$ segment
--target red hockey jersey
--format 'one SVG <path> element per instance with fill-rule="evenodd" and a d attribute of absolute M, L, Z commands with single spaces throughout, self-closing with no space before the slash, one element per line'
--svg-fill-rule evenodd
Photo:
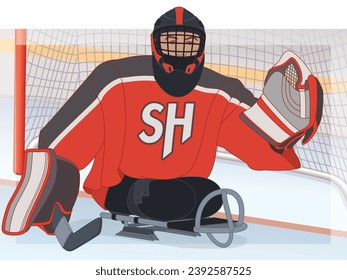
<path fill-rule="evenodd" d="M 120 182 L 124 175 L 137 178 L 167 179 L 188 176 L 208 177 L 213 167 L 218 146 L 222 147 L 245 162 L 253 169 L 286 170 L 300 167 L 300 163 L 293 149 L 281 154 L 274 151 L 268 142 L 250 128 L 238 116 L 256 102 L 256 98 L 236 79 L 229 78 L 205 68 L 198 84 L 192 92 L 183 97 L 173 97 L 164 92 L 156 82 L 153 75 L 151 55 L 105 62 L 96 68 L 68 101 L 40 133 L 39 148 L 53 148 L 57 155 L 70 160 L 81 170 L 94 160 L 93 166 L 84 184 L 85 190 L 93 195 L 102 207 L 108 188 Z"/>

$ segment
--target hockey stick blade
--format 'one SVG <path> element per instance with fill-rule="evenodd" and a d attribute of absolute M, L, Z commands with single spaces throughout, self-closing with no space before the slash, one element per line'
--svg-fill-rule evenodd
<path fill-rule="evenodd" d="M 56 237 L 63 248 L 68 251 L 72 251 L 85 244 L 100 234 L 102 227 L 102 219 L 100 218 L 95 219 L 90 222 L 75 232 L 74 233 L 65 217 L 57 205 L 54 210 L 53 219 L 52 223 Z"/>

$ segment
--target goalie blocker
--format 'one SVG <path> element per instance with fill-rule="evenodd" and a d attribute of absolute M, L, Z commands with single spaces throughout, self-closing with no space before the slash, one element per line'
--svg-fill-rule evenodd
<path fill-rule="evenodd" d="M 269 142 L 275 151 L 282 152 L 293 147 L 303 136 L 303 144 L 306 144 L 313 136 L 316 132 L 322 117 L 323 97 L 323 91 L 319 82 L 316 77 L 312 75 L 310 71 L 303 61 L 293 52 L 287 50 L 282 56 L 278 62 L 269 70 L 265 80 L 265 85 L 263 90 L 263 94 L 253 106 L 241 114 L 241 119 L 249 126 Z"/>
<path fill-rule="evenodd" d="M 69 220 L 73 206 L 76 200 L 79 189 L 79 172 L 73 164 L 65 159 L 56 156 L 53 150 L 49 149 L 25 150 L 25 166 L 24 175 L 21 180 L 9 202 L 4 215 L 3 228 L 4 233 L 12 235 L 17 235 L 25 233 L 32 225 L 38 226 L 48 234 L 52 234 L 54 231 L 52 227 L 53 209 L 57 205 L 68 220 Z"/>
<path fill-rule="evenodd" d="M 2 226 L 2 230 L 5 234 L 12 235 L 20 235 L 29 230 L 31 226 L 38 226 L 48 234 L 54 234 L 63 248 L 69 251 L 73 250 L 99 235 L 102 226 L 100 218 L 94 220 L 77 231 L 73 232 L 68 222 L 79 191 L 79 172 L 76 166 L 66 159 L 56 156 L 54 151 L 50 149 L 34 149 L 25 151 L 25 170 L 21 180 L 10 200 L 5 211 Z"/>

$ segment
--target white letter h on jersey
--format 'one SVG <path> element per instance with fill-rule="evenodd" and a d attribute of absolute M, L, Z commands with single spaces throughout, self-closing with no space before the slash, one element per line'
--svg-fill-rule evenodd
<path fill-rule="evenodd" d="M 192 135 L 192 128 L 194 112 L 194 103 L 185 103 L 185 107 L 184 116 L 180 118 L 176 117 L 177 107 L 177 103 L 168 103 L 166 122 L 165 127 L 158 119 L 154 118 L 151 114 L 152 111 L 158 111 L 160 114 L 164 108 L 163 104 L 157 103 L 149 103 L 144 109 L 142 113 L 142 118 L 145 123 L 150 126 L 154 129 L 154 133 L 152 135 L 148 135 L 144 130 L 139 134 L 139 138 L 146 144 L 152 144 L 157 142 L 162 136 L 164 131 L 164 141 L 163 146 L 162 159 L 166 158 L 167 156 L 171 154 L 173 150 L 173 146 L 175 135 L 175 126 L 182 126 L 183 128 L 182 136 L 181 140 L 181 144 L 185 143 Z"/>

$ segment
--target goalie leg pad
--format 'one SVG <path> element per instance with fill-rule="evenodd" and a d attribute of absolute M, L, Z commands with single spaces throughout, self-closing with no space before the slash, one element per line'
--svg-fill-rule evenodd
<path fill-rule="evenodd" d="M 76 200 L 79 188 L 79 172 L 75 166 L 68 161 L 56 156 L 53 150 L 49 149 L 36 149 L 25 151 L 25 169 L 21 180 L 10 200 L 7 206 L 3 220 L 2 229 L 5 234 L 14 235 L 19 235 L 24 233 L 29 230 L 32 225 L 38 226 L 48 233 L 53 233 L 53 227 L 51 227 L 54 206 L 58 206 L 64 214 L 67 219 L 69 219 L 73 206 Z"/>

